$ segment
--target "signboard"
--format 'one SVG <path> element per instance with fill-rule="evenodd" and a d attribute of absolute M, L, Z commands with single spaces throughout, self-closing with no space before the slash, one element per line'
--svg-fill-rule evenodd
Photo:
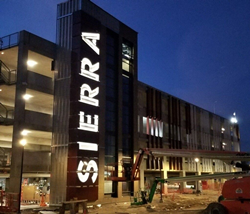
<path fill-rule="evenodd" d="M 66 199 L 70 200 L 75 198 L 80 199 L 88 199 L 88 201 L 94 201 L 98 199 L 98 167 L 99 163 L 98 159 L 99 155 L 98 149 L 99 141 L 99 132 L 100 104 L 99 100 L 100 92 L 100 76 L 101 72 L 100 59 L 101 53 L 100 46 L 101 42 L 100 27 L 100 23 L 82 11 L 78 11 L 73 14 L 72 62 L 71 71 L 70 104 L 69 140 L 68 151 L 67 184 L 67 195 Z"/>

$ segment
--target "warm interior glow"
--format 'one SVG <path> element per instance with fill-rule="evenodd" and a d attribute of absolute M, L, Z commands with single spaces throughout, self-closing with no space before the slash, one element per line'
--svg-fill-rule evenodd
<path fill-rule="evenodd" d="M 1 54 L 4 54 L 4 52 L 1 52 Z"/>
<path fill-rule="evenodd" d="M 28 60 L 27 63 L 28 66 L 32 67 L 36 65 L 38 63 L 36 61 L 32 60 Z"/>
<path fill-rule="evenodd" d="M 25 94 L 24 96 L 23 94 L 23 98 L 26 100 L 28 100 L 33 97 L 33 96 L 29 94 Z"/>
<path fill-rule="evenodd" d="M 195 158 L 195 162 L 199 162 L 199 158 Z"/>
<path fill-rule="evenodd" d="M 20 139 L 20 144 L 23 146 L 25 146 L 27 143 L 26 139 L 22 139 L 21 141 Z"/>
<path fill-rule="evenodd" d="M 0 89 L 1 92 L 3 90 L 1 89 Z"/>

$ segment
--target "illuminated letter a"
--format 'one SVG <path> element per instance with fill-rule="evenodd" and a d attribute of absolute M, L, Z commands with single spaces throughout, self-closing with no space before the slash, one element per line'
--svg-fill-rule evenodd
<path fill-rule="evenodd" d="M 99 56 L 100 54 L 100 50 L 97 46 L 97 40 L 100 40 L 100 34 L 98 33 L 90 33 L 82 32 L 82 40 L 86 42 L 86 44 L 88 44 Z"/>

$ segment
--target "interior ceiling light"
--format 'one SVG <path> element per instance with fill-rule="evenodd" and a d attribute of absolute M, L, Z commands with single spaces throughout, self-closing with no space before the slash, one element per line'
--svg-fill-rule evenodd
<path fill-rule="evenodd" d="M 4 52 L 1 52 L 1 54 L 4 54 Z"/>
<path fill-rule="evenodd" d="M 28 66 L 33 67 L 37 64 L 37 62 L 33 60 L 28 60 L 27 63 Z"/>
<path fill-rule="evenodd" d="M 28 132 L 29 133 L 31 132 L 28 130 L 24 130 L 20 133 L 22 134 L 20 135 L 27 136 Z"/>
<path fill-rule="evenodd" d="M 24 146 L 28 143 L 27 142 L 26 139 L 22 139 L 20 142 L 21 145 Z"/>
<path fill-rule="evenodd" d="M 3 90 L 1 89 L 0 89 L 1 92 Z"/>
<path fill-rule="evenodd" d="M 29 94 L 25 94 L 24 96 L 23 94 L 23 98 L 26 100 L 28 100 L 33 97 L 33 96 Z"/>

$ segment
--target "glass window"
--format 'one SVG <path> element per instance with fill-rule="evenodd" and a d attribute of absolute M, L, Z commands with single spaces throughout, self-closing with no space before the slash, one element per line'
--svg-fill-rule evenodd
<path fill-rule="evenodd" d="M 114 88 L 107 87 L 106 90 L 106 95 L 113 98 L 115 97 L 116 90 L 115 92 Z"/>
<path fill-rule="evenodd" d="M 115 136 L 108 134 L 106 134 L 106 140 L 107 144 L 111 146 L 115 146 L 115 142 L 116 140 Z"/>
<path fill-rule="evenodd" d="M 107 64 L 114 65 L 114 57 L 110 55 L 107 55 L 106 60 Z"/>
<path fill-rule="evenodd" d="M 129 60 L 123 59 L 122 62 L 122 69 L 129 72 L 130 70 Z"/>
<path fill-rule="evenodd" d="M 115 71 L 113 69 L 109 68 L 107 68 L 106 72 L 106 76 L 107 76 L 114 79 L 115 77 Z"/>
<path fill-rule="evenodd" d="M 106 50 L 108 55 L 114 56 L 115 54 L 115 52 L 114 47 L 107 45 L 107 50 Z"/>
<path fill-rule="evenodd" d="M 122 46 L 122 52 L 123 58 L 128 59 L 133 59 L 132 46 L 132 45 L 127 43 L 123 43 Z"/>
<path fill-rule="evenodd" d="M 107 35 L 107 41 L 106 41 L 108 45 L 113 46 L 114 46 L 114 38 L 109 35 Z"/>
<path fill-rule="evenodd" d="M 114 88 L 115 87 L 114 82 L 114 80 L 110 78 L 107 77 L 106 80 L 106 85 L 111 88 Z"/>
<path fill-rule="evenodd" d="M 106 110 L 111 111 L 115 111 L 115 104 L 112 102 L 108 100 L 106 100 Z"/>
<path fill-rule="evenodd" d="M 122 69 L 128 72 L 132 72 L 133 70 L 133 48 L 132 44 L 131 44 L 128 42 L 124 42 L 122 45 Z"/>
<path fill-rule="evenodd" d="M 105 157 L 105 163 L 106 165 L 111 163 L 115 163 L 116 161 L 115 162 L 115 157 L 113 156 L 109 156 Z"/>
<path fill-rule="evenodd" d="M 115 132 L 116 131 L 116 127 L 115 122 L 110 121 L 106 121 L 106 131 Z"/>
<path fill-rule="evenodd" d="M 116 119 L 116 115 L 115 112 L 113 112 L 107 111 L 106 114 L 106 120 L 113 121 L 117 120 Z"/>

